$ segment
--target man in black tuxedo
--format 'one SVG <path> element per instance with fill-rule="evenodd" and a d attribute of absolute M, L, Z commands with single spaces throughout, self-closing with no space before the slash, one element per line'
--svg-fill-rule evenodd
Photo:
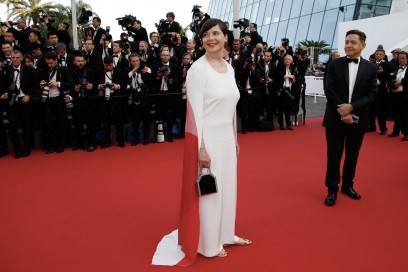
<path fill-rule="evenodd" d="M 56 50 L 58 57 L 58 66 L 63 67 L 67 67 L 71 70 L 74 66 L 74 55 L 67 53 L 66 45 L 63 43 L 57 43 L 56 46 Z"/>
<path fill-rule="evenodd" d="M 331 206 L 335 205 L 339 188 L 340 178 L 340 164 L 344 150 L 346 154 L 343 169 L 341 192 L 353 199 L 360 199 L 360 194 L 355 191 L 353 187 L 355 174 L 359 152 L 362 143 L 369 118 L 369 105 L 375 98 L 377 91 L 377 69 L 375 65 L 366 60 L 361 57 L 361 53 L 365 46 L 366 34 L 358 30 L 349 30 L 346 35 L 344 48 L 347 57 L 342 57 L 332 61 L 327 72 L 325 91 L 327 102 L 323 125 L 326 129 L 327 155 L 327 167 L 325 183 L 328 189 L 328 195 L 325 201 L 326 206 Z"/>
<path fill-rule="evenodd" d="M 48 133 L 50 141 L 45 154 L 54 153 L 52 152 L 63 153 L 66 142 L 66 138 L 68 123 L 68 118 L 66 106 L 64 99 L 71 89 L 73 88 L 74 84 L 71 73 L 67 67 L 59 67 L 57 54 L 54 52 L 49 52 L 45 55 L 48 71 L 44 71 L 41 76 L 40 86 L 42 90 L 42 102 L 46 104 L 47 111 L 46 116 L 46 120 L 48 128 Z"/>
<path fill-rule="evenodd" d="M 181 29 L 180 25 L 178 22 L 174 21 L 175 19 L 175 15 L 173 12 L 169 12 L 166 14 L 167 22 L 168 20 L 168 25 L 166 31 L 168 33 L 172 35 L 176 33 L 180 33 Z"/>
<path fill-rule="evenodd" d="M 36 83 L 35 70 L 28 66 L 22 65 L 23 55 L 21 51 L 13 51 L 11 55 L 13 65 L 7 68 L 6 72 L 8 91 L 7 95 L 8 99 L 7 115 L 9 122 L 9 134 L 13 144 L 13 148 L 15 152 L 15 158 L 28 157 L 34 144 L 34 137 L 32 123 L 31 97 L 33 96 Z M 22 143 L 20 140 L 18 134 L 18 126 L 20 120 L 23 131 Z"/>
<path fill-rule="evenodd" d="M 19 18 L 16 22 L 17 24 L 17 28 L 21 31 L 19 31 L 12 27 L 9 27 L 8 31 L 9 31 L 14 34 L 15 37 L 19 44 L 23 49 L 24 51 L 22 52 L 26 53 L 30 51 L 28 51 L 29 41 L 29 34 L 32 30 L 32 28 L 28 26 L 27 25 L 25 20 L 21 18 Z"/>
<path fill-rule="evenodd" d="M 103 48 L 101 41 L 102 41 L 102 35 L 105 34 L 106 36 L 106 30 L 101 27 L 101 19 L 98 17 L 93 17 L 92 23 L 94 30 L 92 39 L 93 39 L 95 47 L 94 50 L 100 52 L 102 52 L 102 48 Z"/>
<path fill-rule="evenodd" d="M 6 93 L 7 87 L 7 80 L 4 67 L 0 66 L 0 158 L 3 157 L 7 156 L 8 152 L 7 151 L 7 139 L 6 128 L 3 121 L 3 113 L 5 112 L 6 106 L 6 101 L 8 97 Z"/>
<path fill-rule="evenodd" d="M 140 20 L 136 20 L 130 24 L 128 24 L 127 30 L 133 33 L 130 35 L 132 35 L 134 43 L 137 45 L 141 42 L 139 41 L 144 41 L 149 42 L 149 41 L 146 29 L 143 26 L 142 28 L 142 24 Z"/>
<path fill-rule="evenodd" d="M 123 51 L 123 43 L 120 41 L 114 41 L 113 44 L 112 49 L 113 55 L 112 53 L 113 61 L 113 66 L 116 67 L 120 68 L 124 73 L 128 72 L 129 68 L 129 62 L 127 58 L 126 59 L 126 55 Z"/>

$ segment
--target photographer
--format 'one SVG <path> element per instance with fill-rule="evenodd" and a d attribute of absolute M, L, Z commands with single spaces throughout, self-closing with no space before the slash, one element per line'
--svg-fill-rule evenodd
<path fill-rule="evenodd" d="M 126 93 L 125 89 L 127 81 L 126 72 L 124 72 L 119 68 L 113 66 L 113 58 L 110 56 L 106 56 L 103 61 L 103 69 L 98 76 L 98 89 L 103 99 L 101 103 L 104 138 L 104 142 L 102 143 L 101 148 L 106 148 L 111 146 L 111 125 L 112 121 L 115 126 L 116 132 L 116 139 L 120 148 L 125 147 L 124 136 L 124 129 L 123 114 L 126 101 Z"/>
<path fill-rule="evenodd" d="M 95 45 L 93 40 L 91 39 L 87 39 L 84 44 L 85 51 L 83 52 L 86 62 L 85 68 L 86 67 L 92 69 L 97 76 L 102 70 L 103 66 L 102 60 L 102 56 L 100 52 L 94 51 L 94 49 Z"/>
<path fill-rule="evenodd" d="M 175 33 L 179 33 L 181 32 L 181 28 L 179 23 L 175 21 L 175 14 L 172 12 L 168 12 L 166 15 L 167 22 L 166 29 L 166 33 L 171 34 L 173 37 Z"/>
<path fill-rule="evenodd" d="M 34 136 L 32 124 L 32 119 L 31 98 L 34 94 L 36 84 L 35 69 L 22 64 L 23 56 L 22 52 L 18 51 L 14 51 L 11 53 L 12 65 L 6 69 L 7 91 L 6 97 L 8 102 L 7 109 L 7 116 L 9 121 L 9 125 L 8 129 L 15 153 L 15 158 L 25 157 L 29 156 L 34 144 Z M 21 124 L 23 131 L 22 142 L 18 135 L 19 124 Z"/>
<path fill-rule="evenodd" d="M 102 35 L 105 34 L 106 36 L 106 30 L 101 27 L 101 19 L 98 17 L 93 17 L 92 23 L 93 29 L 94 29 L 92 38 L 94 42 L 95 47 L 94 50 L 98 52 L 102 52 L 102 47 L 103 49 L 102 43 L 101 45 Z"/>
<path fill-rule="evenodd" d="M 29 40 L 29 34 L 32 30 L 31 27 L 27 26 L 26 22 L 24 19 L 20 18 L 16 21 L 17 28 L 21 31 L 19 31 L 14 28 L 8 23 L 7 23 L 9 27 L 8 30 L 12 33 L 22 48 L 24 53 L 28 52 Z"/>
<path fill-rule="evenodd" d="M 113 54 L 112 53 L 113 61 L 113 66 L 116 67 L 120 68 L 124 73 L 128 71 L 129 69 L 129 62 L 126 56 L 126 53 L 124 52 L 123 51 L 124 44 L 120 41 L 114 41 L 113 44 L 112 48 Z"/>
<path fill-rule="evenodd" d="M 194 60 L 193 59 L 191 54 L 187 53 L 186 52 L 183 56 L 181 68 L 181 78 L 182 84 L 181 82 L 182 90 L 182 95 L 178 100 L 180 105 L 176 106 L 177 110 L 177 115 L 180 121 L 180 131 L 179 138 L 184 138 L 185 132 L 186 116 L 187 104 L 187 100 L 186 91 L 187 93 L 186 84 L 186 79 L 188 70 L 191 66 Z"/>
<path fill-rule="evenodd" d="M 140 58 L 140 61 L 142 66 L 144 65 L 150 67 L 156 67 L 158 63 L 158 59 L 156 58 L 155 51 L 153 51 L 153 48 L 149 48 L 149 46 L 147 42 L 146 41 L 142 41 L 139 43 L 139 47 L 138 54 Z"/>
<path fill-rule="evenodd" d="M 251 37 L 251 44 L 252 46 L 256 46 L 258 43 L 262 43 L 263 41 L 263 40 L 262 36 L 259 35 L 257 31 L 257 24 L 255 23 L 251 23 L 249 26 L 250 33 Z"/>
<path fill-rule="evenodd" d="M 15 37 L 13 33 L 11 31 L 7 30 L 8 31 L 5 31 L 3 35 L 4 41 L 12 42 L 11 43 L 12 47 L 12 50 L 17 50 L 22 51 L 22 47 L 16 44 L 15 41 Z"/>
<path fill-rule="evenodd" d="M 140 56 L 136 54 L 131 54 L 129 57 L 131 68 L 130 72 L 128 74 L 128 80 L 127 89 L 129 93 L 128 105 L 129 107 L 130 117 L 132 124 L 134 138 L 131 144 L 133 146 L 137 145 L 140 141 L 139 134 L 139 129 L 140 123 L 142 120 L 143 136 L 143 145 L 147 145 L 149 142 L 149 114 L 148 91 L 152 82 L 153 78 L 152 70 L 148 67 L 142 64 Z"/>
<path fill-rule="evenodd" d="M 4 124 L 3 115 L 6 109 L 7 99 L 8 95 L 6 94 L 7 92 L 7 80 L 4 66 L 0 66 L 0 158 L 8 155 L 7 148 L 7 139 L 6 128 Z"/>
<path fill-rule="evenodd" d="M 178 75 L 179 71 L 178 65 L 170 62 L 170 52 L 164 48 L 160 54 L 161 61 L 157 70 L 155 84 L 155 88 L 160 95 L 156 98 L 156 108 L 155 117 L 156 121 L 159 120 L 167 120 L 167 142 L 173 142 L 172 130 L 174 122 L 174 114 L 177 98 L 179 98 L 173 94 L 180 92 L 180 83 Z"/>
<path fill-rule="evenodd" d="M 252 58 L 246 58 L 243 62 L 236 66 L 235 71 L 237 84 L 240 91 L 240 99 L 238 103 L 238 108 L 241 119 L 242 134 L 246 134 L 248 131 L 251 132 L 256 131 L 259 125 L 260 106 L 260 102 L 262 98 L 261 93 L 265 91 L 263 91 L 262 87 L 266 86 L 261 83 L 259 74 L 255 71 L 256 63 L 252 61 Z"/>
<path fill-rule="evenodd" d="M 67 108 L 69 108 L 68 101 L 73 99 L 69 97 L 69 91 L 73 88 L 74 84 L 71 73 L 67 67 L 58 67 L 58 61 L 57 54 L 53 52 L 50 52 L 45 55 L 47 65 L 49 70 L 42 73 L 41 77 L 40 86 L 42 90 L 41 102 L 46 103 L 47 111 L 46 119 L 49 131 L 47 132 L 50 142 L 47 146 L 46 155 L 55 152 L 59 153 L 64 152 L 66 141 L 68 122 Z"/>
<path fill-rule="evenodd" d="M 143 26 L 142 28 L 142 24 L 140 20 L 136 20 L 129 24 L 126 29 L 129 33 L 129 31 L 133 33 L 132 35 L 134 43 L 137 45 L 141 42 L 139 41 L 144 41 L 149 42 L 148 37 L 146 29 Z"/>
<path fill-rule="evenodd" d="M 6 68 L 12 65 L 11 54 L 13 50 L 12 43 L 8 41 L 3 41 L 1 45 L 2 52 L 2 56 L 0 59 L 0 71 L 4 72 Z"/>
<path fill-rule="evenodd" d="M 72 69 L 74 65 L 74 55 L 70 54 L 67 53 L 66 45 L 63 43 L 57 43 L 56 46 L 56 50 L 58 58 L 58 66 L 67 67 L 70 69 Z"/>
<path fill-rule="evenodd" d="M 46 53 L 51 52 L 55 52 L 57 51 L 56 46 L 59 41 L 58 38 L 57 34 L 54 32 L 48 32 L 47 36 L 48 44 L 46 47 L 45 52 Z"/>
<path fill-rule="evenodd" d="M 289 47 L 289 39 L 287 38 L 282 38 L 281 40 L 283 49 L 285 50 L 285 53 L 290 55 L 293 56 L 294 52 L 293 53 L 293 49 L 290 45 Z"/>
<path fill-rule="evenodd" d="M 181 65 L 183 55 L 185 54 L 187 50 L 186 45 L 181 42 L 182 38 L 180 34 L 179 33 L 175 33 L 172 39 L 172 46 L 170 50 L 170 54 L 171 56 L 175 61 L 178 65 Z"/>
<path fill-rule="evenodd" d="M 96 89 L 97 86 L 96 81 L 96 76 L 93 70 L 85 67 L 85 59 L 83 55 L 77 55 L 74 59 L 74 69 L 73 67 L 72 72 L 74 83 L 74 87 L 70 94 L 74 98 L 73 103 L 74 106 L 72 110 L 73 120 L 75 131 L 75 135 L 73 147 L 73 150 L 84 149 L 89 152 L 93 152 L 96 148 L 96 124 L 97 102 L 95 98 L 98 97 L 98 92 Z M 87 130 L 84 129 L 84 124 L 86 124 Z"/>
<path fill-rule="evenodd" d="M 70 46 L 71 38 L 68 31 L 69 27 L 69 24 L 65 22 L 60 23 L 57 28 L 53 27 L 51 22 L 49 20 L 48 16 L 46 17 L 44 17 L 44 21 L 47 27 L 47 29 L 49 33 L 51 32 L 56 33 L 56 34 L 58 38 L 58 42 L 64 43 L 66 47 L 68 52 L 70 51 Z"/>
<path fill-rule="evenodd" d="M 277 92 L 277 86 L 276 82 L 277 70 L 278 68 L 272 60 L 272 52 L 266 51 L 264 57 L 256 65 L 256 73 L 259 78 L 259 82 L 265 87 L 264 91 L 261 91 L 261 97 L 262 104 L 260 105 L 261 113 L 263 113 L 266 107 L 266 121 L 273 121 L 273 117 L 277 111 L 277 101 L 278 97 Z"/>
<path fill-rule="evenodd" d="M 159 56 L 160 52 L 160 44 L 159 42 L 160 38 L 158 33 L 156 32 L 151 32 L 149 36 L 150 40 L 150 46 L 154 51 L 156 56 Z"/>
<path fill-rule="evenodd" d="M 190 23 L 189 27 L 191 31 L 196 35 L 193 36 L 198 37 L 201 27 L 207 20 L 211 18 L 208 14 L 200 10 L 201 6 L 195 5 L 194 4 L 192 11 L 193 15 L 192 16 L 192 23 Z"/>

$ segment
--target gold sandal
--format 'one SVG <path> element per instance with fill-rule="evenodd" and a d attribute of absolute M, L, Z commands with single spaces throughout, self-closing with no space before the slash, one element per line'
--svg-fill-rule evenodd
<path fill-rule="evenodd" d="M 239 238 L 237 242 L 236 241 L 236 245 L 244 246 L 252 244 L 252 241 L 248 239 L 243 238 Z"/>
<path fill-rule="evenodd" d="M 216 256 L 219 257 L 224 258 L 222 257 L 227 257 L 228 254 L 227 253 L 223 247 L 221 250 Z"/>

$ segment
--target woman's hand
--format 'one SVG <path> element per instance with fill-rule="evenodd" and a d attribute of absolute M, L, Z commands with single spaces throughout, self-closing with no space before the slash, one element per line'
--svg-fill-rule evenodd
<path fill-rule="evenodd" d="M 240 152 L 240 148 L 237 142 L 236 145 L 236 156 L 238 157 Z"/>
<path fill-rule="evenodd" d="M 210 168 L 211 166 L 211 160 L 209 155 L 205 148 L 206 147 L 201 147 L 199 153 L 198 157 L 199 165 L 200 169 L 205 168 Z"/>

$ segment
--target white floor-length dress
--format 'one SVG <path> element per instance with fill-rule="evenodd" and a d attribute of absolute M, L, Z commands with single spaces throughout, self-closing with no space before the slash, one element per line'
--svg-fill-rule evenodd
<path fill-rule="evenodd" d="M 235 236 L 235 228 L 237 185 L 236 124 L 236 106 L 240 96 L 235 81 L 233 68 L 227 63 L 227 72 L 223 73 L 215 71 L 203 56 L 193 64 L 188 72 L 187 81 L 187 97 L 194 115 L 199 150 L 203 136 L 206 149 L 211 159 L 211 172 L 217 177 L 218 193 L 199 198 L 199 204 L 200 234 L 197 252 L 208 257 L 216 256 L 222 248 L 222 244 L 235 244 L 239 238 Z M 163 265 L 176 265 L 184 256 L 181 246 L 177 245 L 178 232 L 176 230 L 162 239 L 153 258 L 152 264 Z"/>

